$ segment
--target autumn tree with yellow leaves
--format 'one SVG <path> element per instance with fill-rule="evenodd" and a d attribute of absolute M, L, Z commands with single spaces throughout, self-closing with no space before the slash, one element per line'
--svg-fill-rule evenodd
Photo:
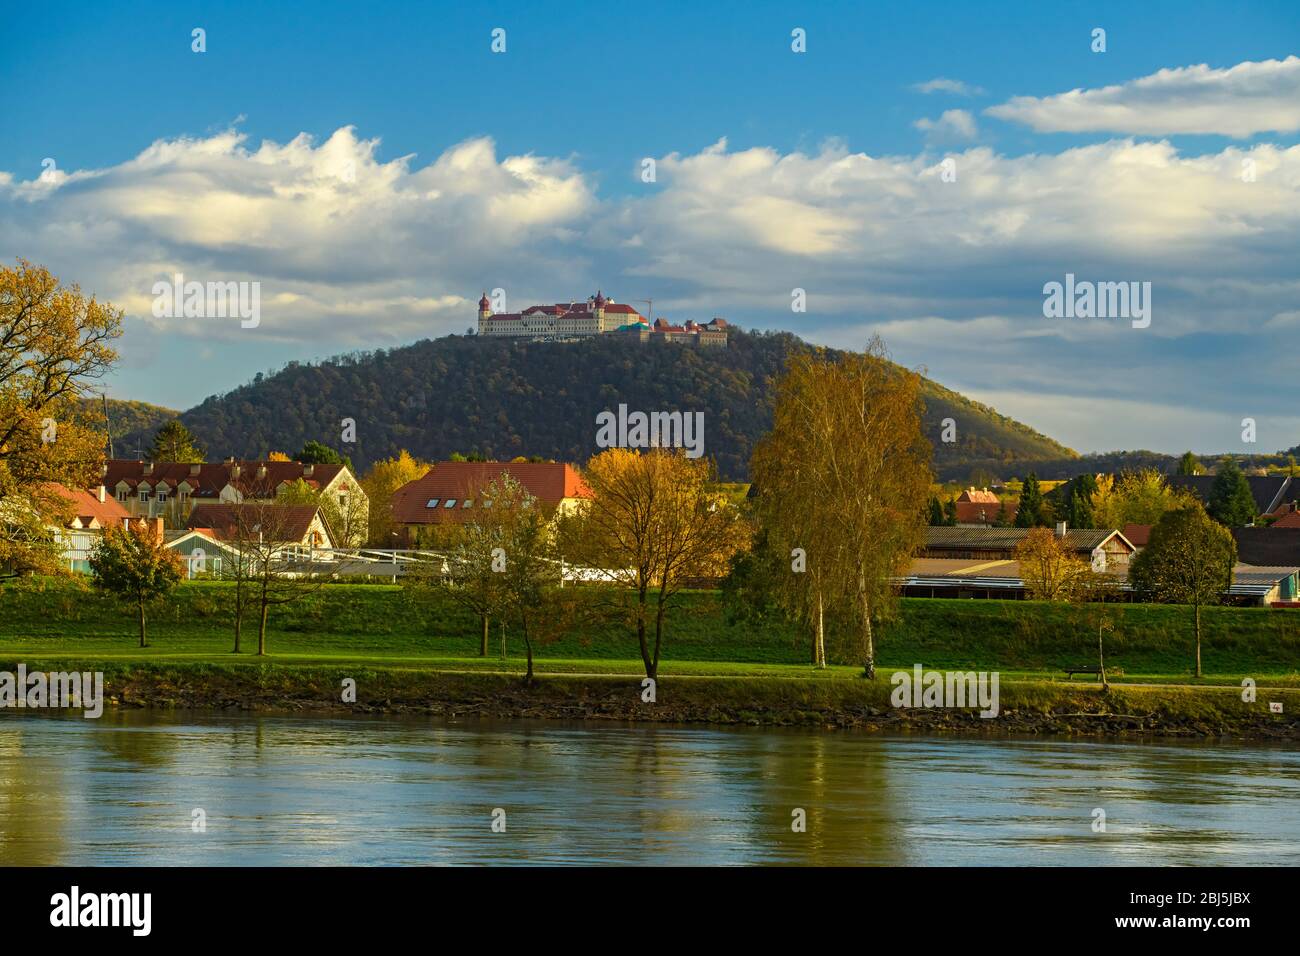
<path fill-rule="evenodd" d="M 30 570 L 51 570 L 57 566 L 58 546 L 51 530 L 67 521 L 69 502 L 52 487 L 56 483 L 71 488 L 87 487 L 96 479 L 95 467 L 104 455 L 103 423 L 81 402 L 93 383 L 110 369 L 118 356 L 110 343 L 121 335 L 122 312 L 83 294 L 76 285 L 64 285 L 46 269 L 20 259 L 15 267 L 0 267 L 0 569 L 9 573 Z"/>

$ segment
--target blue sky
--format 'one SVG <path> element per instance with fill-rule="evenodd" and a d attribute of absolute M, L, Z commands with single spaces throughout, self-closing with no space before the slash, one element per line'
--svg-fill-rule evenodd
<path fill-rule="evenodd" d="M 584 297 L 598 287 L 624 301 L 653 295 L 658 313 L 794 330 L 814 340 L 851 347 L 880 332 L 896 358 L 1079 449 L 1241 450 L 1240 419 L 1257 419 L 1260 451 L 1300 443 L 1300 393 L 1286 347 L 1300 329 L 1300 138 L 1293 105 L 1300 95 L 1300 10 L 1292 3 L 897 4 L 192 4 L 188 3 L 8 8 L 0 48 L 6 122 L 0 125 L 0 257 L 26 256 L 126 308 L 130 319 L 111 393 L 185 408 L 281 363 L 465 330 L 481 288 L 506 287 L 514 304 Z M 257 328 L 151 317 L 150 286 L 176 270 L 191 278 L 261 281 L 265 321 Z M 1069 272 L 1098 281 L 1152 281 L 1151 328 L 1120 321 L 1045 319 L 1041 287 Z M 936 164 L 952 156 L 959 181 L 941 186 Z M 791 312 L 790 290 L 807 290 L 808 312 Z M 657 182 L 640 181 L 642 158 L 657 159 Z M 791 52 L 793 28 L 807 30 L 807 53 Z M 207 52 L 191 52 L 192 28 L 206 29 Z M 490 52 L 493 28 L 506 29 L 506 53 Z M 1091 51 L 1093 28 L 1106 29 L 1106 52 Z M 1237 171 L 1246 159 L 1259 171 L 1248 185 Z"/>

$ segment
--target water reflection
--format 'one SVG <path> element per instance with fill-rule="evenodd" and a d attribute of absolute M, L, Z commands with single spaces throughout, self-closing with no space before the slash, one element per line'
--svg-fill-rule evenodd
<path fill-rule="evenodd" d="M 466 863 L 1099 864 L 1300 864 L 1300 750 L 1224 745 L 1127 744 L 1044 740 L 994 740 L 597 724 L 449 723 L 426 720 L 174 716 L 110 711 L 99 721 L 50 716 L 0 719 L 0 864 L 443 864 Z M 1106 810 L 1107 832 L 1092 832 L 1094 807 Z M 207 832 L 191 830 L 193 809 L 206 812 Z M 493 809 L 506 813 L 506 833 L 491 831 Z M 794 809 L 806 811 L 806 833 L 791 829 Z"/>

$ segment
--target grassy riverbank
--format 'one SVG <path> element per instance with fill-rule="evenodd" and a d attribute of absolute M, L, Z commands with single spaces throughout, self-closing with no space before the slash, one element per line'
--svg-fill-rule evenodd
<path fill-rule="evenodd" d="M 150 648 L 138 648 L 134 611 L 72 580 L 46 579 L 0 586 L 0 656 L 22 658 L 231 662 L 230 586 L 222 583 L 186 583 L 150 612 Z M 319 664 L 355 662 L 461 670 L 522 670 L 523 645 L 516 634 L 506 634 L 508 661 L 499 661 L 500 629 L 493 627 L 491 657 L 478 657 L 477 620 L 448 600 L 417 606 L 395 585 L 330 585 L 271 613 L 268 645 L 273 660 L 285 663 Z M 904 599 L 898 620 L 880 629 L 878 655 L 882 668 L 994 669 L 1028 678 L 1059 678 L 1065 666 L 1096 662 L 1096 634 L 1088 614 L 1096 612 L 1036 602 Z M 807 638 L 782 621 L 729 625 L 717 592 L 687 592 L 670 614 L 661 673 L 809 677 L 851 676 L 857 669 L 849 651 L 831 640 L 832 669 L 820 675 L 807 666 Z M 1239 684 L 1246 675 L 1276 685 L 1300 687 L 1300 614 L 1262 609 L 1212 608 L 1204 610 L 1203 683 Z M 1110 606 L 1116 632 L 1106 634 L 1106 660 L 1112 681 L 1192 683 L 1193 640 L 1187 608 L 1137 604 Z M 642 670 L 634 641 L 624 629 L 588 628 L 536 649 L 539 673 L 637 674 Z M 256 630 L 245 623 L 244 650 L 255 649 Z"/>
<path fill-rule="evenodd" d="M 464 715 L 626 719 L 1077 733 L 1158 733 L 1263 737 L 1300 735 L 1290 716 L 1300 712 L 1300 616 L 1261 609 L 1214 608 L 1204 611 L 1203 679 L 1191 678 L 1192 641 L 1188 609 L 1150 605 L 1110 606 L 1117 630 L 1106 635 L 1106 660 L 1114 688 L 1107 694 L 1086 677 L 1067 682 L 1062 668 L 1096 661 L 1096 635 L 1088 610 L 1032 602 L 903 600 L 899 619 L 880 631 L 878 681 L 862 681 L 858 665 L 832 642 L 833 667 L 817 672 L 806 663 L 806 639 L 782 622 L 730 625 L 717 592 L 687 592 L 670 615 L 657 704 L 640 702 L 641 666 L 633 639 L 617 627 L 589 628 L 537 649 L 537 684 L 524 688 L 521 641 L 507 633 L 507 658 L 499 658 L 500 631 L 492 628 L 492 656 L 479 657 L 476 619 L 449 601 L 415 606 L 397 586 L 333 584 L 271 614 L 268 658 L 255 657 L 256 632 L 245 626 L 243 654 L 233 655 L 228 584 L 187 582 L 151 612 L 151 646 L 139 649 L 132 611 L 74 581 L 44 579 L 0 586 L 0 665 L 11 670 L 20 660 L 31 669 L 103 669 L 111 696 L 124 706 L 393 711 Z M 905 711 L 889 706 L 889 673 L 921 663 L 926 669 L 999 671 L 1003 714 L 991 721 L 960 711 Z M 1243 704 L 1239 684 L 1249 675 L 1261 686 L 1257 703 Z M 342 680 L 357 680 L 358 702 L 345 705 L 339 697 Z M 1284 702 L 1284 715 L 1268 714 L 1269 700 Z"/>

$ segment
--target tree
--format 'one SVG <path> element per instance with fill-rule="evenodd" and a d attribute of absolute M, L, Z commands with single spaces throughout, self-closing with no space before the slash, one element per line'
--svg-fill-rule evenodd
<path fill-rule="evenodd" d="M 946 522 L 943 506 L 942 506 L 937 496 L 931 496 L 929 504 L 929 518 L 928 522 L 930 526 L 944 526 Z"/>
<path fill-rule="evenodd" d="M 723 576 L 731 556 L 741 545 L 743 530 L 737 511 L 714 485 L 712 467 L 705 458 L 688 458 L 682 449 L 656 448 L 642 452 L 613 447 L 590 460 L 583 474 L 591 496 L 575 514 L 562 517 L 560 526 L 565 553 L 576 563 L 603 570 L 609 580 L 632 590 L 631 620 L 647 677 L 656 679 L 666 631 L 667 613 L 690 576 Z"/>
<path fill-rule="evenodd" d="M 1196 455 L 1189 450 L 1182 455 L 1177 466 L 1176 473 L 1182 476 L 1196 476 L 1204 473 L 1204 469 Z"/>
<path fill-rule="evenodd" d="M 418 605 L 444 594 L 477 616 L 480 624 L 480 657 L 488 656 L 490 621 L 504 611 L 506 601 L 501 574 L 504 568 L 509 534 L 509 507 L 497 508 L 495 499 L 504 492 L 503 504 L 508 500 L 517 506 L 520 500 L 517 482 L 506 474 L 501 482 L 470 490 L 467 497 L 473 501 L 472 518 L 463 524 L 447 527 L 440 537 L 448 544 L 441 559 L 413 564 L 401 580 L 409 599 Z"/>
<path fill-rule="evenodd" d="M 192 463 L 201 463 L 205 461 L 205 453 L 187 427 L 177 419 L 172 419 L 163 425 L 156 433 L 147 454 L 148 458 L 153 461 Z"/>
<path fill-rule="evenodd" d="M 1136 590 L 1164 603 L 1192 605 L 1196 643 L 1195 676 L 1201 677 L 1201 605 L 1220 603 L 1222 595 L 1231 585 L 1237 552 L 1235 540 L 1227 529 L 1216 522 L 1198 504 L 1166 513 L 1153 528 L 1148 545 L 1138 555 L 1130 568 L 1129 579 Z"/>
<path fill-rule="evenodd" d="M 777 385 L 772 431 L 756 445 L 751 468 L 759 492 L 756 509 L 775 550 L 786 556 L 790 570 L 779 578 L 780 601 L 795 618 L 816 628 L 817 640 L 824 640 L 821 619 L 826 612 L 852 624 L 856 655 L 867 678 L 874 678 L 876 654 L 873 622 L 887 618 L 897 602 L 892 580 L 904 571 L 924 534 L 927 495 L 932 479 L 929 447 L 921 428 L 920 376 L 889 361 L 880 339 L 873 339 L 865 351 L 832 357 L 823 352 L 795 354 Z"/>
<path fill-rule="evenodd" d="M 1210 490 L 1207 509 L 1211 517 L 1226 527 L 1239 527 L 1252 523 L 1256 515 L 1256 504 L 1248 481 L 1233 458 L 1225 457 L 1220 463 Z"/>
<path fill-rule="evenodd" d="M 103 419 L 95 404 L 81 402 L 91 383 L 109 371 L 118 357 L 110 342 L 121 335 L 122 311 L 83 295 L 77 286 L 64 286 L 47 270 L 20 259 L 16 267 L 0 267 L 0 568 L 19 570 L 51 570 L 58 565 L 59 546 L 50 529 L 62 526 L 70 516 L 70 503 L 51 486 L 55 483 L 71 488 L 87 488 L 95 478 L 94 469 L 104 450 Z"/>
<path fill-rule="evenodd" d="M 270 608 L 296 602 L 320 588 L 325 579 L 315 573 L 308 557 L 303 555 L 297 539 L 298 527 L 291 506 L 282 501 L 246 500 L 233 506 L 232 525 L 223 531 L 225 542 L 236 551 L 236 588 L 247 588 L 247 593 L 237 595 L 237 609 L 235 625 L 237 653 L 243 612 L 246 607 L 256 608 L 258 615 L 258 656 L 267 655 L 267 631 Z"/>
<path fill-rule="evenodd" d="M 341 455 L 338 451 L 315 440 L 308 440 L 296 457 L 296 461 L 306 464 L 342 464 L 350 466 L 347 458 Z"/>
<path fill-rule="evenodd" d="M 415 459 L 403 448 L 396 457 L 379 460 L 374 463 L 365 477 L 360 480 L 362 487 L 369 499 L 369 522 L 368 533 L 370 545 L 374 547 L 393 547 L 392 540 L 396 525 L 392 511 L 392 499 L 395 492 L 404 485 L 425 475 L 432 466 L 428 463 Z"/>
<path fill-rule="evenodd" d="M 1013 526 L 1020 528 L 1028 528 L 1045 526 L 1047 522 L 1044 512 L 1043 499 L 1038 480 L 1034 472 L 1030 472 L 1025 481 L 1019 498 L 1018 507 Z"/>
<path fill-rule="evenodd" d="M 1069 528 L 1086 529 L 1094 528 L 1093 498 L 1098 488 L 1097 478 L 1088 472 L 1074 478 L 1060 491 L 1055 494 L 1055 506 L 1053 510 L 1058 521 L 1064 521 Z"/>
<path fill-rule="evenodd" d="M 490 510 L 500 520 L 502 547 L 494 571 L 501 580 L 496 589 L 501 599 L 502 613 L 517 624 L 524 640 L 527 660 L 525 683 L 532 683 L 534 670 L 533 651 L 534 640 L 542 639 L 541 627 L 547 626 L 546 639 L 556 636 L 556 624 L 562 625 L 564 616 L 554 594 L 560 581 L 560 566 L 551 525 L 531 495 L 508 474 L 486 490 L 493 503 Z"/>
<path fill-rule="evenodd" d="M 947 526 L 956 526 L 958 518 L 957 503 L 955 498 L 948 498 L 944 503 L 944 524 Z"/>
<path fill-rule="evenodd" d="M 182 558 L 166 548 L 163 538 L 147 522 L 137 522 L 129 526 L 117 525 L 108 527 L 89 558 L 95 586 L 137 606 L 139 618 L 140 647 L 148 647 L 146 631 L 146 607 L 150 602 L 167 594 L 182 578 Z"/>
<path fill-rule="evenodd" d="M 1196 501 L 1188 491 L 1171 487 L 1165 477 L 1157 469 L 1150 468 L 1122 474 L 1116 479 L 1106 475 L 1099 479 L 1092 500 L 1095 527 L 1121 529 L 1128 524 L 1155 525 L 1165 513 L 1190 506 Z"/>
<path fill-rule="evenodd" d="M 1064 541 L 1048 528 L 1035 528 L 1030 531 L 1012 553 L 1019 566 L 1020 576 L 1030 597 L 1037 600 L 1071 602 L 1078 600 L 1085 593 L 1091 570 L 1090 566 L 1065 545 Z"/>

